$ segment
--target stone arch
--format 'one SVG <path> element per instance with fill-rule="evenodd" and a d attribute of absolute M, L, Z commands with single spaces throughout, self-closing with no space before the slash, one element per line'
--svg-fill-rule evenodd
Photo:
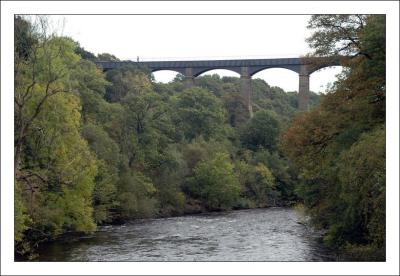
<path fill-rule="evenodd" d="M 183 75 L 185 74 L 185 70 L 180 68 L 166 68 L 168 69 L 164 68 L 154 68 L 156 69 L 151 69 L 152 74 L 153 73 L 163 71 L 170 71 L 178 73 Z"/>
<path fill-rule="evenodd" d="M 206 73 L 210 71 L 219 70 L 224 70 L 233 72 L 239 75 L 239 77 L 241 73 L 240 68 L 228 68 L 220 67 L 222 68 L 217 67 L 215 68 L 205 68 L 194 70 L 193 75 L 193 77 L 197 77 L 201 75 L 202 74 Z"/>
<path fill-rule="evenodd" d="M 300 73 L 300 66 L 296 65 L 289 65 L 285 66 L 272 66 L 258 67 L 252 68 L 251 73 L 250 71 L 250 76 L 252 76 L 263 71 L 271 69 L 285 69 L 294 72 L 298 74 Z"/>
<path fill-rule="evenodd" d="M 152 74 L 155 81 L 158 82 L 167 83 L 172 81 L 179 75 L 184 75 L 183 73 L 177 70 L 163 69 L 159 69 L 155 70 L 152 70 Z"/>
<path fill-rule="evenodd" d="M 298 80 L 299 76 L 298 72 L 292 69 L 283 67 L 268 67 L 263 69 L 256 71 L 258 72 L 253 73 L 251 77 L 253 80 L 258 78 L 263 80 L 272 86 L 277 86 L 282 88 L 283 90 L 288 91 L 297 91 L 298 87 Z M 285 75 L 285 80 L 277 81 L 282 73 Z M 288 79 L 291 82 L 293 87 L 289 88 L 289 87 L 290 86 L 284 85 L 288 83 Z M 259 75 L 256 74 L 261 74 L 261 76 Z"/>

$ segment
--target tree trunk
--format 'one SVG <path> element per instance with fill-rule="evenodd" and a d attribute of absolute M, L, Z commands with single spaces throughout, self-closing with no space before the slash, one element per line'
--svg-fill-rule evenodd
<path fill-rule="evenodd" d="M 14 178 L 16 179 L 18 168 L 20 160 L 21 152 L 22 148 L 23 138 L 25 134 L 25 127 L 21 126 L 21 128 L 19 132 L 18 138 L 15 143 L 16 143 L 14 147 L 15 147 L 14 164 Z"/>

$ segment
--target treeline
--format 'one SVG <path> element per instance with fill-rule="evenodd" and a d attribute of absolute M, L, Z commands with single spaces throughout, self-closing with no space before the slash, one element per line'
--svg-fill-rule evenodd
<path fill-rule="evenodd" d="M 283 137 L 282 144 L 299 176 L 299 182 L 296 186 L 296 194 L 300 197 L 307 208 L 315 225 L 327 231 L 324 240 L 328 245 L 342 250 L 352 258 L 360 260 L 385 260 L 385 104 L 386 83 L 385 78 L 385 66 L 386 32 L 384 15 L 320 15 L 312 17 L 308 27 L 315 30 L 309 41 L 317 56 L 345 55 L 351 57 L 347 64 L 348 68 L 324 98 L 319 106 L 297 117 Z"/>
<path fill-rule="evenodd" d="M 278 144 L 279 136 L 297 111 L 297 97 L 295 92 L 287 94 L 279 88 L 269 86 L 262 80 L 254 80 L 255 115 L 252 119 L 240 94 L 239 78 L 221 78 L 216 75 L 200 77 L 195 87 L 186 90 L 181 75 L 169 84 L 155 83 L 150 72 L 144 68 L 129 66 L 103 73 L 91 61 L 95 59 L 116 58 L 108 54 L 95 56 L 82 48 L 72 39 L 48 33 L 46 20 L 38 16 L 36 24 L 16 16 L 15 23 L 15 233 L 16 253 L 34 258 L 33 251 L 40 242 L 54 239 L 67 232 L 93 232 L 98 224 L 123 222 L 129 219 L 178 215 L 197 212 L 282 205 L 295 201 L 294 187 L 296 176 L 281 153 Z M 316 104 L 319 96 L 314 96 Z"/>

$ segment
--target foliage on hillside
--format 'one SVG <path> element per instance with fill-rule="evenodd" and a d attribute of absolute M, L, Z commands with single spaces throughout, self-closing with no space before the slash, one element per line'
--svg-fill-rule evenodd
<path fill-rule="evenodd" d="M 298 171 L 300 182 L 296 189 L 298 194 L 303 200 L 316 225 L 328 229 L 324 240 L 331 246 L 341 248 L 349 248 L 354 252 L 359 250 L 375 252 L 368 257 L 374 259 L 384 258 L 385 242 L 385 16 L 332 16 L 312 16 L 310 27 L 316 31 L 309 40 L 317 55 L 342 54 L 350 54 L 354 56 L 348 64 L 350 68 L 335 84 L 330 93 L 324 97 L 320 105 L 309 112 L 297 116 L 290 127 L 283 136 L 282 147 Z M 338 49 L 338 45 L 345 45 Z"/>

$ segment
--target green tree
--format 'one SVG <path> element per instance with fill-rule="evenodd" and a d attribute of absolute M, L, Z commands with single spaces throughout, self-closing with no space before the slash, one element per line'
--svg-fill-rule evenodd
<path fill-rule="evenodd" d="M 264 207 L 272 205 L 275 205 L 276 197 L 274 187 L 275 189 L 275 179 L 272 173 L 264 164 L 260 163 L 253 165 L 248 163 L 241 161 L 235 165 L 239 175 L 239 180 L 243 188 L 242 193 L 243 197 L 255 203 L 250 207 Z"/>
<path fill-rule="evenodd" d="M 153 92 L 149 92 L 138 96 L 130 94 L 123 99 L 122 104 L 126 111 L 124 119 L 124 130 L 125 136 L 130 136 L 135 142 L 123 143 L 130 152 L 123 150 L 130 154 L 129 161 L 130 168 L 135 165 L 144 166 L 145 169 L 153 169 L 159 166 L 163 159 L 163 151 L 167 148 L 167 144 L 173 141 L 174 137 L 175 127 L 172 122 L 170 115 L 170 108 L 164 103 L 159 95 Z"/>
<path fill-rule="evenodd" d="M 333 231 L 328 232 L 327 239 L 331 242 L 344 237 L 344 239 L 359 242 L 368 242 L 379 248 L 385 248 L 385 186 L 386 179 L 385 162 L 385 127 L 378 127 L 376 130 L 363 134 L 357 142 L 347 151 L 343 153 L 340 159 L 339 170 L 339 178 L 341 185 L 341 193 L 340 197 L 343 202 L 345 209 L 342 216 L 335 221 L 339 225 L 331 228 Z"/>
<path fill-rule="evenodd" d="M 32 53 L 34 50 L 38 42 L 39 36 L 36 32 L 35 34 L 34 26 L 31 23 L 20 16 L 14 16 L 14 44 L 15 62 L 17 65 L 24 61 L 28 61 L 31 57 Z M 15 68 L 17 73 L 19 68 Z"/>
<path fill-rule="evenodd" d="M 201 88 L 195 87 L 186 90 L 178 96 L 176 104 L 178 116 L 180 120 L 180 124 L 184 130 L 185 136 L 189 141 L 201 135 L 207 140 L 212 137 L 216 136 L 223 131 L 223 127 L 225 120 L 225 110 L 220 100 L 210 92 Z"/>
<path fill-rule="evenodd" d="M 117 198 L 120 204 L 119 207 L 119 214 L 122 219 L 141 218 L 153 216 L 156 212 L 156 207 L 157 203 L 154 197 L 156 190 L 150 178 L 146 177 L 146 176 L 139 172 L 130 171 L 122 174 L 118 186 L 118 192 Z"/>
<path fill-rule="evenodd" d="M 93 223 L 92 194 L 94 186 L 94 179 L 97 172 L 97 161 L 90 151 L 86 142 L 80 135 L 80 107 L 79 100 L 74 94 L 57 94 L 52 97 L 44 104 L 42 112 L 36 118 L 34 126 L 28 134 L 23 149 L 23 168 L 19 173 L 19 178 L 24 187 L 23 197 L 29 215 L 32 219 L 31 238 L 45 234 L 49 238 L 53 238 L 68 230 L 88 232 L 95 229 L 95 224 Z M 57 106 L 56 110 L 53 106 Z"/>
<path fill-rule="evenodd" d="M 218 97 L 222 96 L 223 91 L 222 86 L 223 82 L 222 82 L 220 77 L 217 73 L 212 75 L 206 75 L 196 78 L 196 85 L 206 90 L 211 92 L 213 94 Z"/>
<path fill-rule="evenodd" d="M 272 152 L 267 151 L 269 150 L 260 150 L 254 153 L 253 158 L 250 162 L 253 164 L 261 163 L 265 165 L 272 173 L 274 177 L 275 181 L 275 188 L 280 194 L 280 199 L 284 201 L 292 201 L 297 200 L 296 196 L 294 192 L 295 186 L 296 181 L 297 183 L 296 173 L 286 158 L 282 155 L 280 151 Z"/>
<path fill-rule="evenodd" d="M 105 97 L 108 101 L 113 102 L 121 101 L 126 95 L 131 94 L 138 96 L 143 95 L 151 90 L 152 86 L 150 79 L 150 73 L 144 69 L 131 65 L 130 66 L 126 66 L 116 69 L 108 71 L 106 75 L 107 80 L 113 84 L 107 88 Z"/>
<path fill-rule="evenodd" d="M 342 75 L 322 101 L 320 106 L 297 117 L 283 136 L 282 147 L 299 173 L 299 185 L 295 188 L 309 210 L 315 224 L 328 230 L 325 240 L 329 245 L 344 249 L 360 255 L 362 260 L 384 260 L 385 222 L 385 100 L 385 17 L 378 15 L 362 16 L 345 15 L 341 16 L 325 15 L 311 17 L 310 26 L 318 29 L 309 40 L 318 55 L 341 54 L 350 54 L 355 56 L 348 63 L 350 69 Z"/>
<path fill-rule="evenodd" d="M 15 144 L 14 142 L 15 154 L 14 163 L 17 174 L 20 163 L 21 151 L 24 141 L 24 139 L 38 115 L 41 113 L 44 104 L 53 96 L 60 93 L 70 91 L 70 73 L 76 65 L 80 58 L 74 53 L 74 44 L 71 40 L 47 34 L 47 21 L 43 18 L 39 18 L 41 26 L 41 34 L 33 31 L 28 31 L 24 28 L 16 28 L 16 38 L 24 37 L 26 38 L 16 40 L 22 44 L 16 46 L 14 75 L 15 79 L 15 91 L 14 95 L 15 111 Z M 21 58 L 19 52 L 24 52 Z M 18 33 L 23 31 L 23 35 Z"/>
<path fill-rule="evenodd" d="M 100 53 L 102 54 L 98 54 L 97 59 L 100 61 L 121 61 L 118 58 L 111 54 L 107 53 Z"/>
<path fill-rule="evenodd" d="M 157 189 L 157 194 L 159 214 L 162 216 L 179 215 L 183 213 L 186 199 L 185 195 L 182 190 L 188 170 L 186 163 L 180 150 L 180 144 L 170 144 L 164 153 L 163 162 L 158 169 L 153 171 L 153 177 L 155 186 Z"/>
<path fill-rule="evenodd" d="M 246 103 L 244 99 L 239 93 L 231 92 L 232 93 L 227 93 L 220 98 L 223 100 L 225 108 L 226 108 L 228 117 L 229 124 L 233 127 L 238 127 L 244 124 L 248 121 L 249 117 L 249 114 Z"/>
<path fill-rule="evenodd" d="M 109 104 L 104 99 L 106 90 L 111 84 L 105 80 L 104 74 L 90 61 L 81 59 L 76 65 L 73 71 L 71 71 L 71 86 L 73 91 L 79 94 L 82 104 L 82 116 L 85 123 L 97 123 L 105 124 L 110 115 L 108 114 Z"/>
<path fill-rule="evenodd" d="M 92 53 L 88 51 L 87 51 L 82 47 L 78 44 L 75 50 L 75 53 L 79 55 L 83 59 L 92 61 L 96 61 L 97 59 L 97 57 Z"/>
<path fill-rule="evenodd" d="M 313 15 L 307 27 L 315 32 L 306 40 L 315 51 L 315 55 L 322 56 L 349 55 L 357 55 L 362 54 L 369 55 L 361 51 L 360 33 L 366 24 L 366 15 Z"/>
<path fill-rule="evenodd" d="M 102 128 L 93 124 L 88 124 L 82 127 L 81 133 L 88 143 L 92 151 L 95 153 L 98 160 L 98 171 L 95 180 L 95 185 L 93 195 L 94 218 L 97 223 L 108 222 L 112 221 L 112 217 L 110 210 L 116 207 L 117 204 L 116 199 L 116 184 L 118 181 L 119 168 L 120 160 L 119 147 Z"/>
<path fill-rule="evenodd" d="M 78 66 L 80 57 L 74 53 L 76 43 L 71 40 L 48 33 L 48 24 L 45 17 L 38 17 L 36 21 L 39 25 L 25 21 L 21 18 L 16 18 L 15 77 L 15 90 L 14 94 L 15 110 L 15 209 L 16 227 L 15 231 L 16 251 L 22 254 L 29 253 L 42 241 L 52 239 L 67 231 L 89 232 L 95 229 L 93 219 L 92 196 L 94 185 L 94 179 L 97 173 L 97 160 L 80 134 L 81 120 L 81 106 L 80 99 L 74 91 L 76 81 L 74 71 Z"/>
<path fill-rule="evenodd" d="M 242 128 L 240 135 L 240 139 L 243 145 L 249 149 L 255 150 L 261 147 L 267 149 L 272 150 L 276 149 L 277 142 L 280 129 L 280 125 L 276 115 L 272 111 L 263 110 L 262 111 L 256 112 L 247 125 Z"/>
<path fill-rule="evenodd" d="M 214 159 L 200 162 L 196 167 L 194 171 L 194 175 L 191 179 L 190 189 L 193 195 L 201 199 L 208 209 L 212 210 L 225 209 L 229 209 L 233 207 L 239 198 L 240 192 L 240 185 L 234 172 L 234 168 L 227 154 L 217 154 Z"/>
<path fill-rule="evenodd" d="M 29 249 L 29 245 L 24 241 L 25 239 L 24 234 L 26 230 L 28 230 L 31 225 L 31 220 L 27 212 L 22 196 L 21 186 L 20 183 L 16 182 L 14 192 L 14 234 L 15 250 L 20 254 L 26 254 Z"/>

